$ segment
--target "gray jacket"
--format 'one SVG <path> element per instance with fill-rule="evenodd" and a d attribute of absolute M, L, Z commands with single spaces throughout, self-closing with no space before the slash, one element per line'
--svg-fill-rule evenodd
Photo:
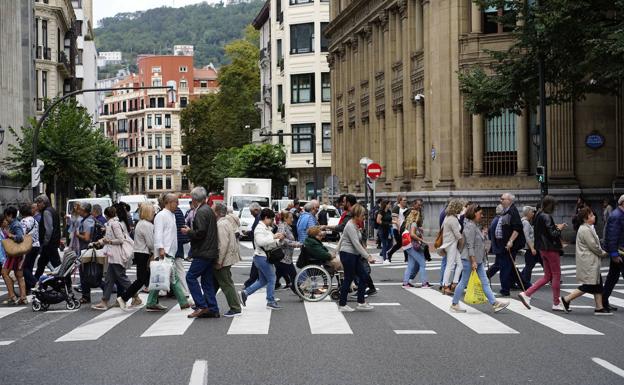
<path fill-rule="evenodd" d="M 594 285 L 598 284 L 600 281 L 601 258 L 609 256 L 601 247 L 599 240 L 594 228 L 587 224 L 583 224 L 578 229 L 576 243 L 576 277 L 578 282 L 583 284 Z"/>
<path fill-rule="evenodd" d="M 470 256 L 474 256 L 477 263 L 482 263 L 486 253 L 484 238 L 483 234 L 477 225 L 471 220 L 465 219 L 463 235 L 464 241 L 464 247 L 461 253 L 461 258 L 468 261 Z"/>

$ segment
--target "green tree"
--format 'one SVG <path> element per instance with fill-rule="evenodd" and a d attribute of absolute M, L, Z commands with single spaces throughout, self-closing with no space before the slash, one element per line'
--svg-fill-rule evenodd
<path fill-rule="evenodd" d="M 103 195 L 126 190 L 125 172 L 117 155 L 115 145 L 94 127 L 90 116 L 83 107 L 79 106 L 75 100 L 68 100 L 54 108 L 40 129 L 37 157 L 43 161 L 45 166 L 41 176 L 42 182 L 46 183 L 50 192 L 55 192 L 58 198 L 65 199 L 84 195 L 95 186 L 99 194 Z M 10 131 L 16 138 L 17 145 L 9 145 L 10 154 L 8 159 L 12 166 L 14 177 L 26 187 L 30 184 L 34 127 L 38 124 L 33 117 L 29 126 L 22 128 L 21 137 L 14 128 Z"/>
<path fill-rule="evenodd" d="M 525 107 L 533 109 L 539 104 L 538 69 L 539 57 L 543 56 L 546 83 L 554 86 L 549 88 L 546 104 L 553 104 L 581 100 L 588 94 L 615 94 L 620 91 L 624 72 L 624 17 L 621 11 L 624 7 L 624 0 L 528 0 L 474 0 L 484 8 L 493 7 L 504 8 L 508 11 L 499 21 L 509 25 L 516 25 L 512 34 L 516 41 L 506 51 L 490 51 L 493 63 L 485 68 L 477 66 L 464 73 L 459 74 L 460 86 L 465 98 L 465 106 L 470 112 L 492 116 L 508 109 L 518 113 Z"/>

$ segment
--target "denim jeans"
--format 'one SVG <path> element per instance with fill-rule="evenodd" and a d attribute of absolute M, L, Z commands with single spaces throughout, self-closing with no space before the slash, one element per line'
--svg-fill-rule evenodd
<path fill-rule="evenodd" d="M 457 286 L 452 300 L 452 304 L 458 304 L 460 297 L 464 295 L 464 290 L 467 286 L 470 276 L 472 272 L 472 266 L 469 260 L 462 259 L 463 269 L 460 281 Z M 487 298 L 489 303 L 493 305 L 496 301 L 495 297 L 492 291 L 487 277 L 484 268 L 483 263 L 478 263 L 476 272 L 481 282 L 482 288 Z"/>
<path fill-rule="evenodd" d="M 445 273 L 447 262 L 447 257 L 445 256 L 443 256 L 441 261 L 440 274 L 440 281 L 439 283 L 441 287 L 443 284 L 444 273 Z"/>
<path fill-rule="evenodd" d="M 421 280 L 423 284 L 428 282 L 426 269 L 425 268 L 425 258 L 423 253 L 416 250 L 412 247 L 407 250 L 408 256 L 408 265 L 405 271 L 403 280 L 403 284 L 407 284 L 410 278 L 415 277 L 415 273 L 417 266 L 421 274 Z"/>
<path fill-rule="evenodd" d="M 219 310 L 215 294 L 214 284 L 213 267 L 214 261 L 200 258 L 194 258 L 186 275 L 186 281 L 188 285 L 190 293 L 197 307 L 203 309 L 208 309 L 215 313 L 219 313 Z M 201 286 L 197 279 L 201 277 Z"/>
<path fill-rule="evenodd" d="M 358 278 L 359 282 L 368 282 L 369 275 L 361 262 L 361 256 L 358 254 L 354 254 L 340 251 L 340 258 L 343 265 L 344 277 L 340 290 L 340 298 L 339 305 L 344 307 L 347 303 L 347 297 L 349 289 L 356 275 Z M 357 299 L 357 303 L 364 303 L 366 285 L 362 284 L 358 284 Z"/>
<path fill-rule="evenodd" d="M 266 286 L 266 297 L 267 303 L 271 303 L 275 302 L 274 293 L 276 278 L 275 269 L 274 265 L 268 262 L 266 256 L 253 255 L 253 263 L 256 267 L 258 272 L 258 279 L 250 286 L 244 289 L 245 294 L 250 295 L 262 287 Z"/>
<path fill-rule="evenodd" d="M 392 241 L 389 237 L 390 237 L 390 234 L 388 230 L 380 228 L 380 232 L 379 230 L 381 241 L 381 250 L 380 257 L 381 255 L 384 261 L 388 258 L 387 255 L 388 251 L 391 249 Z"/>

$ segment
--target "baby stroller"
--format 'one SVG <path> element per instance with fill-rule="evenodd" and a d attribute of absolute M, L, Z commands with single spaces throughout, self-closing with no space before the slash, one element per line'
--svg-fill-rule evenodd
<path fill-rule="evenodd" d="M 50 304 L 56 304 L 65 301 L 67 310 L 72 310 L 80 308 L 80 301 L 75 298 L 71 285 L 70 277 L 80 264 L 80 260 L 74 251 L 70 249 L 65 249 L 62 263 L 49 275 L 42 275 L 32 291 L 33 296 L 32 301 L 32 311 L 48 310 Z"/>

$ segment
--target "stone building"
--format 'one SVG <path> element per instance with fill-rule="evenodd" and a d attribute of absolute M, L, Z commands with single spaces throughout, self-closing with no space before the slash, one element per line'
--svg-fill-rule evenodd
<path fill-rule="evenodd" d="M 183 171 L 189 163 L 189 157 L 182 153 L 182 138 L 180 124 L 180 114 L 190 101 L 204 94 L 218 92 L 217 72 L 211 65 L 200 69 L 193 68 L 193 56 L 144 55 L 137 58 L 138 74 L 132 74 L 116 83 L 113 87 L 118 88 L 145 86 L 163 86 L 174 85 L 177 91 L 175 100 L 170 100 L 166 89 L 130 90 L 116 90 L 104 98 L 102 110 L 100 114 L 100 127 L 116 144 L 129 177 L 129 194 L 144 194 L 154 198 L 164 192 L 189 192 L 192 187 Z"/>
<path fill-rule="evenodd" d="M 286 153 L 286 168 L 293 185 L 289 186 L 290 196 L 309 200 L 314 194 L 314 164 L 316 160 L 317 186 L 318 195 L 327 197 L 331 170 L 331 124 L 330 105 L 331 93 L 327 58 L 328 42 L 323 35 L 329 20 L 329 2 L 325 0 L 268 0 L 253 22 L 254 27 L 260 31 L 260 59 L 259 64 L 261 75 L 260 93 L 262 98 L 257 105 L 261 112 L 261 131 L 276 134 L 282 133 L 287 136 L 261 137 L 254 134 L 254 142 L 269 142 L 284 145 Z M 315 143 L 310 136 L 289 136 L 293 134 L 303 134 L 315 132 Z"/>
<path fill-rule="evenodd" d="M 471 116 L 464 107 L 457 73 L 475 65 L 486 65 L 491 59 L 485 50 L 503 50 L 513 42 L 508 27 L 497 23 L 496 15 L 505 11 L 496 9 L 481 9 L 470 0 L 342 0 L 331 2 L 331 21 L 326 32 L 331 41 L 329 58 L 332 89 L 332 136 L 334 140 L 331 169 L 338 177 L 342 192 L 363 193 L 362 171 L 357 163 L 364 155 L 382 164 L 383 174 L 376 184 L 377 195 L 393 197 L 400 192 L 425 198 L 428 204 L 428 217 L 432 221 L 448 196 L 461 196 L 485 203 L 490 214 L 501 191 L 514 191 L 522 202 L 536 203 L 540 195 L 535 175 L 537 147 L 534 143 L 537 117 L 526 110 L 520 117 L 504 110 L 501 117 L 486 120 L 479 116 Z M 624 178 L 624 104 L 622 98 L 591 95 L 585 101 L 549 107 L 547 113 L 548 145 L 548 171 L 551 192 L 563 202 L 560 216 L 567 217 L 577 196 L 582 193 L 592 199 L 614 196 L 621 192 L 618 182 Z M 604 145 L 596 149 L 585 144 L 589 136 L 602 139 Z"/>

